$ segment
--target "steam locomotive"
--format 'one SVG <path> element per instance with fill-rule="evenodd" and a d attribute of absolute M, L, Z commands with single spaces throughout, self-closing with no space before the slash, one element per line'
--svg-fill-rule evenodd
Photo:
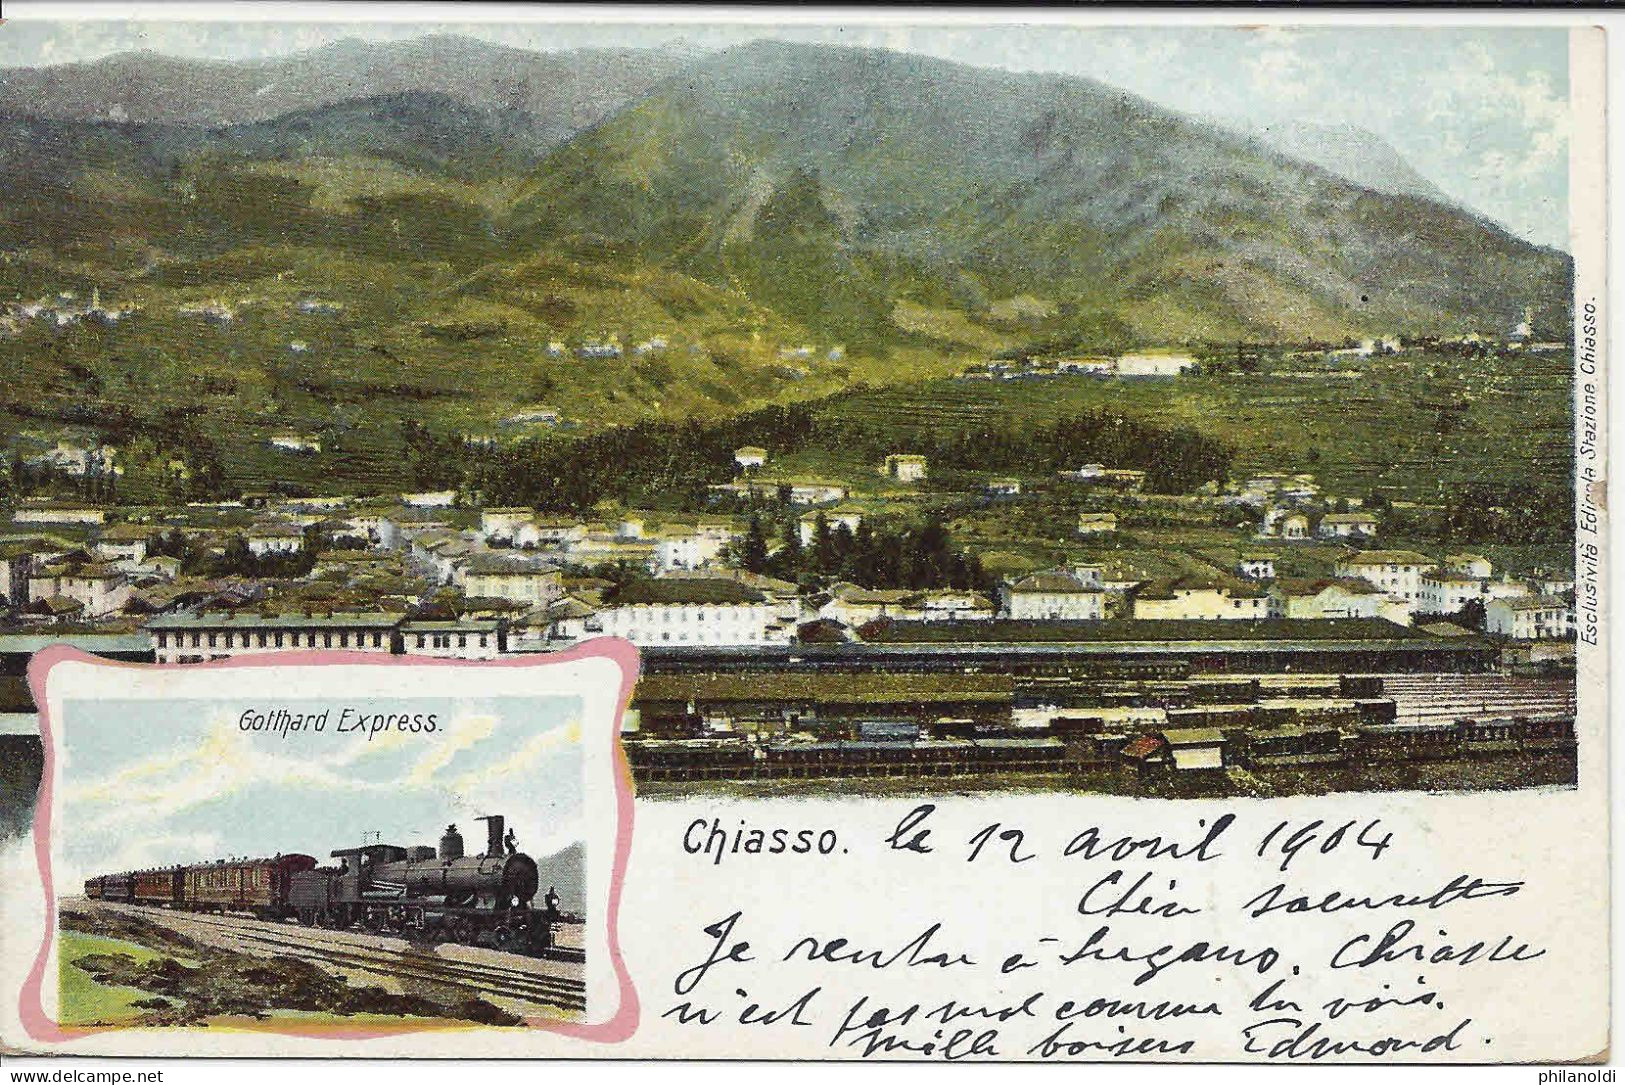
<path fill-rule="evenodd" d="M 296 920 L 303 925 L 334 929 L 354 928 L 428 941 L 486 945 L 512 952 L 538 954 L 552 947 L 558 900 L 550 891 L 542 908 L 532 907 L 540 884 L 537 863 L 518 850 L 501 814 L 486 817 L 487 847 L 480 856 L 465 855 L 463 838 L 454 825 L 448 826 L 437 847 L 376 844 L 332 850 L 337 865 L 323 867 L 310 855 L 286 854 L 267 859 L 234 860 L 102 875 L 85 881 L 86 898 L 195 911 L 250 914 L 266 920 Z"/>

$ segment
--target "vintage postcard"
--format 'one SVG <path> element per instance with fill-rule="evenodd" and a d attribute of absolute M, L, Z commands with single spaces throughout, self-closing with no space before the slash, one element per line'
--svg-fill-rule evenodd
<path fill-rule="evenodd" d="M 1573 17 L 1141 19 L 1128 14 L 507 8 L 152 14 L 24 8 L 0 25 L 0 1050 L 11 1056 L 636 1058 L 1325 1064 L 1602 1062 L 1610 1053 L 1605 30 Z"/>

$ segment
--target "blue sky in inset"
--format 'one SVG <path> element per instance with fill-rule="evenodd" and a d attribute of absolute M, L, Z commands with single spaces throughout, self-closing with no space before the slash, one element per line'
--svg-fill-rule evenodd
<path fill-rule="evenodd" d="M 361 712 L 436 713 L 439 727 L 433 736 L 392 730 L 370 740 L 336 732 L 344 702 L 290 698 L 273 705 L 298 714 L 330 710 L 327 728 L 287 734 L 241 730 L 238 721 L 246 703 L 208 700 L 103 700 L 66 703 L 57 819 L 65 891 L 95 872 L 301 851 L 325 860 L 333 849 L 361 844 L 363 833 L 378 832 L 387 843 L 434 845 L 447 824 L 455 821 L 471 854 L 484 850 L 486 829 L 476 816 L 501 813 L 515 831 L 521 849 L 539 859 L 582 841 L 581 702 L 573 697 L 533 698 L 371 700 L 346 703 Z"/>
<path fill-rule="evenodd" d="M 1567 165 L 1568 31 L 1564 28 L 1368 26 L 1306 28 L 985 26 L 865 24 L 853 25 L 630 24 L 599 21 L 558 24 L 527 21 L 521 8 L 510 21 L 469 23 L 389 23 L 245 21 L 235 23 L 50 21 L 48 7 L 0 27 L 0 67 L 60 64 L 136 49 L 197 58 L 240 59 L 278 55 L 347 38 L 387 40 L 450 32 L 537 51 L 599 46 L 652 47 L 676 43 L 711 50 L 763 37 L 889 47 L 988 67 L 1079 75 L 1109 83 L 1181 112 L 1258 126 L 1305 121 L 1357 125 L 1383 138 L 1447 195 L 1539 243 L 1568 248 Z"/>

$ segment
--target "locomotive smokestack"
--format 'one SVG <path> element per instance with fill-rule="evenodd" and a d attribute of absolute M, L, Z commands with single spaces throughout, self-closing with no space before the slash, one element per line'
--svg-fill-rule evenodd
<path fill-rule="evenodd" d="M 479 819 L 486 821 L 488 832 L 488 845 L 485 855 L 489 857 L 497 857 L 504 854 L 503 841 L 505 825 L 505 819 L 503 815 L 490 815 Z"/>

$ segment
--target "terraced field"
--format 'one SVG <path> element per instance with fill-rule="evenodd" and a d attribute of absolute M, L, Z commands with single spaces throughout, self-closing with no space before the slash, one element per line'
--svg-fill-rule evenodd
<path fill-rule="evenodd" d="M 1362 362 L 1357 380 L 1235 374 L 1135 380 L 1072 376 L 1040 380 L 984 381 L 945 380 L 873 390 L 831 400 L 822 413 L 834 428 L 847 419 L 892 430 L 901 446 L 924 434 L 1034 425 L 1098 406 L 1119 409 L 1157 423 L 1188 427 L 1227 441 L 1236 451 L 1235 470 L 1309 471 L 1333 492 L 1362 495 L 1377 489 L 1399 499 L 1431 503 L 1467 484 L 1528 482 L 1560 486 L 1572 470 L 1571 359 L 1563 353 L 1473 360 L 1430 354 L 1407 354 Z"/>

